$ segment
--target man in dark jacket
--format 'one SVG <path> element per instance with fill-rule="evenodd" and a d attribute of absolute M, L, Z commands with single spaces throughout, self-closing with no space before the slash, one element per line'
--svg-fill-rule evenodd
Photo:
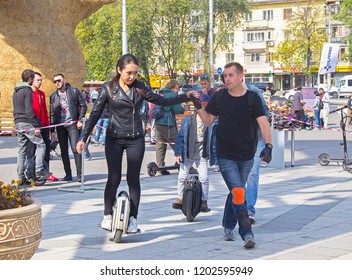
<path fill-rule="evenodd" d="M 32 90 L 31 86 L 34 78 L 34 71 L 27 69 L 22 72 L 22 82 L 16 85 L 13 95 L 13 105 L 15 126 L 17 131 L 17 135 L 19 147 L 17 166 L 17 172 L 19 177 L 22 181 L 22 185 L 28 183 L 25 177 L 24 170 L 25 172 L 25 163 L 27 146 L 31 141 L 36 147 L 36 166 L 35 170 L 36 174 L 36 179 L 43 180 L 51 175 L 44 167 L 44 158 L 46 150 L 46 147 L 41 135 L 40 124 L 36 118 L 32 106 Z"/>
<path fill-rule="evenodd" d="M 82 161 L 82 155 L 77 153 L 76 145 L 80 136 L 80 131 L 83 125 L 82 122 L 87 110 L 87 105 L 80 91 L 76 88 L 72 87 L 67 83 L 65 83 L 64 76 L 63 74 L 55 74 L 53 81 L 57 89 L 50 97 L 50 119 L 51 125 L 57 125 L 56 130 L 61 152 L 61 156 L 63 163 L 65 172 L 65 176 L 59 180 L 64 181 L 72 181 L 72 173 L 70 163 L 68 148 L 68 141 L 70 141 L 71 149 L 74 155 L 77 173 L 77 181 L 81 183 Z M 52 139 L 55 140 L 56 136 L 54 129 L 52 131 Z"/>

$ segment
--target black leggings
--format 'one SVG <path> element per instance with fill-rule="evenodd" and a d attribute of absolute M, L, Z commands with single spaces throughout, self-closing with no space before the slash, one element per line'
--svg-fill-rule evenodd
<path fill-rule="evenodd" d="M 127 183 L 129 188 L 129 192 L 131 204 L 130 211 L 130 216 L 137 218 L 141 192 L 140 181 L 140 172 L 145 150 L 145 141 L 143 137 L 137 138 L 113 138 L 115 137 L 106 136 L 105 151 L 108 169 L 108 178 L 105 189 L 104 196 L 104 203 L 105 207 L 104 211 L 104 215 L 112 214 L 112 210 L 119 185 L 121 181 L 122 165 L 123 152 L 126 150 L 127 164 Z"/>

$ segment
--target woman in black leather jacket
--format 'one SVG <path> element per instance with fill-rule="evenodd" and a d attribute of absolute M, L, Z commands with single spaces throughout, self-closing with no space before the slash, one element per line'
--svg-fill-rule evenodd
<path fill-rule="evenodd" d="M 127 162 L 127 181 L 129 188 L 130 199 L 131 203 L 130 212 L 130 219 L 127 233 L 138 233 L 137 218 L 141 192 L 140 183 L 140 172 L 145 150 L 145 145 L 144 132 L 141 119 L 139 113 L 143 100 L 163 106 L 168 106 L 180 103 L 187 102 L 192 93 L 182 94 L 174 98 L 166 99 L 155 93 L 142 82 L 137 80 L 138 72 L 139 68 L 137 59 L 132 54 L 125 54 L 118 60 L 116 69 L 117 75 L 110 81 L 103 84 L 100 95 L 96 101 L 85 128 L 82 134 L 82 138 L 77 145 L 77 151 L 81 152 L 89 135 L 103 112 L 105 105 L 109 105 L 109 124 L 106 134 L 105 152 L 108 169 L 108 178 L 105 189 L 104 196 L 104 217 L 101 225 L 102 229 L 111 230 L 112 220 L 112 210 L 119 184 L 121 180 L 122 161 L 124 149 L 126 150 Z M 197 93 L 193 93 L 197 97 Z"/>

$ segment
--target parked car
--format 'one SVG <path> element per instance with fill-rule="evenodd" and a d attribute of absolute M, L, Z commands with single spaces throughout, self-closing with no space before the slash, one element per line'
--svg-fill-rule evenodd
<path fill-rule="evenodd" d="M 302 89 L 301 91 L 303 95 L 303 99 L 305 103 L 306 101 L 305 107 L 311 110 L 314 104 L 314 100 L 316 96 L 315 94 L 318 92 L 318 89 L 314 87 L 302 87 Z M 285 98 L 288 100 L 293 101 L 293 97 L 294 95 L 297 91 L 297 89 L 291 89 L 285 94 Z"/>
<path fill-rule="evenodd" d="M 203 89 L 202 88 L 200 84 L 196 83 L 187 83 L 189 84 L 184 83 L 180 83 L 179 87 L 181 91 L 185 93 L 191 90 L 195 90 L 199 92 Z"/>
<path fill-rule="evenodd" d="M 275 94 L 277 90 L 276 89 L 273 83 L 267 82 L 257 82 L 253 83 L 249 83 L 254 86 L 255 86 L 260 89 L 264 91 L 266 91 L 267 86 L 268 87 L 271 93 L 271 95 Z"/>

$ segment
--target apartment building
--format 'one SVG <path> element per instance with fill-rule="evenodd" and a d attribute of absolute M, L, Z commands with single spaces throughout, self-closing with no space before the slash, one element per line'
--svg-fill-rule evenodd
<path fill-rule="evenodd" d="M 230 51 L 221 51 L 216 53 L 214 67 L 216 69 L 231 61 L 237 61 L 244 65 L 246 80 L 248 82 L 273 82 L 279 90 L 287 90 L 291 86 L 307 84 L 309 81 L 304 73 L 304 68 L 290 69 L 283 69 L 273 57 L 277 44 L 285 40 L 287 35 L 285 29 L 292 13 L 300 7 L 307 7 L 309 1 L 291 0 L 252 0 L 252 9 L 251 13 L 245 15 L 242 26 L 232 34 L 229 34 L 229 38 L 234 38 L 229 40 L 229 45 Z M 328 33 L 331 41 L 341 43 L 340 52 L 341 59 L 348 48 L 343 39 L 347 36 L 348 32 L 346 28 L 336 21 L 332 20 L 331 15 L 338 11 L 339 1 L 316 0 L 314 4 L 326 9 L 326 24 L 323 31 Z M 336 69 L 337 73 L 332 75 L 332 84 L 335 84 L 339 78 L 352 71 L 349 61 L 341 61 Z M 326 82 L 326 77 L 318 75 L 319 61 L 312 61 L 307 67 L 311 67 L 312 75 L 310 83 L 319 84 Z"/>

